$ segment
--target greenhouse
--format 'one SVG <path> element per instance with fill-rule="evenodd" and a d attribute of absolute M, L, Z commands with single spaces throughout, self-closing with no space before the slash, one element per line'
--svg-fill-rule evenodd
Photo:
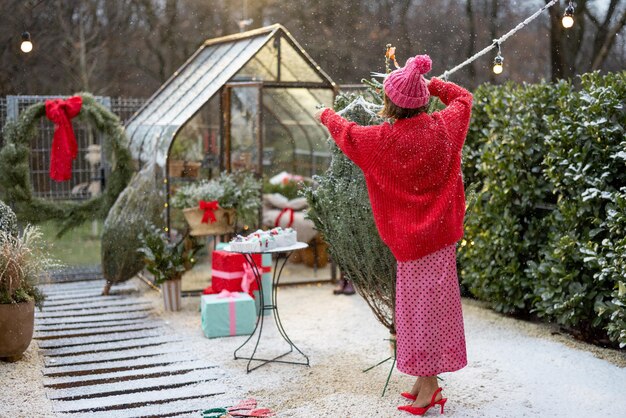
<path fill-rule="evenodd" d="M 211 178 L 220 172 L 240 169 L 253 172 L 267 178 L 283 171 L 304 176 L 311 176 L 324 170 L 330 161 L 324 129 L 312 117 L 318 104 L 331 104 L 337 89 L 334 82 L 311 58 L 283 26 L 278 24 L 243 33 L 207 40 L 187 61 L 147 102 L 128 123 L 127 130 L 132 154 L 139 166 L 154 160 L 159 167 L 166 168 L 166 176 L 171 179 L 184 178 L 188 180 L 199 176 Z"/>

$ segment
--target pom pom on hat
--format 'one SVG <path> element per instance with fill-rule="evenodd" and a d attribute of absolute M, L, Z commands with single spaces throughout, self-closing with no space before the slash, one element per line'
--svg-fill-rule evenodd
<path fill-rule="evenodd" d="M 418 55 L 407 60 L 405 67 L 395 70 L 386 77 L 383 87 L 386 94 L 393 103 L 403 108 L 412 109 L 422 107 L 428 104 L 430 97 L 430 93 L 423 75 L 431 71 L 432 67 L 432 59 L 427 55 Z"/>
<path fill-rule="evenodd" d="M 415 71 L 420 74 L 426 74 L 430 72 L 432 68 L 432 62 L 431 58 L 427 55 L 419 55 L 409 59 L 406 64 L 407 70 L 409 67 Z"/>

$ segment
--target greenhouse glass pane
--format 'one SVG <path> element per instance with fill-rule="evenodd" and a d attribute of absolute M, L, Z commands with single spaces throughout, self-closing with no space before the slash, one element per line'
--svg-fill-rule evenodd
<path fill-rule="evenodd" d="M 175 75 L 129 125 L 129 130 L 134 131 L 134 125 L 174 125 L 175 130 L 190 118 L 251 58 L 252 58 L 270 37 L 270 33 L 254 37 L 205 47 L 196 55 L 175 73 Z M 140 145 L 133 144 L 137 141 L 142 144 L 145 138 L 155 139 L 155 135 L 132 135 L 132 150 L 155 149 L 147 144 Z M 140 157 L 134 154 L 135 159 Z"/>
<path fill-rule="evenodd" d="M 309 82 L 324 82 L 324 81 L 311 66 L 311 64 L 302 57 L 291 45 L 285 38 L 281 38 L 281 72 L 280 81 L 286 81 L 290 82 L 294 81 Z"/>
<path fill-rule="evenodd" d="M 259 148 L 257 140 L 258 127 L 258 98 L 259 92 L 258 88 L 252 87 L 240 87 L 232 89 L 231 112 L 231 169 L 257 172 L 261 171 L 258 165 Z"/>
<path fill-rule="evenodd" d="M 232 81 L 251 80 L 277 81 L 278 53 L 273 41 L 269 41 L 234 77 Z"/>
<path fill-rule="evenodd" d="M 328 166 L 330 160 L 328 151 L 326 130 L 315 120 L 314 115 L 318 99 L 332 98 L 333 93 L 331 89 L 325 94 L 316 91 L 315 97 L 308 89 L 268 89 L 264 90 L 263 100 L 265 112 L 265 132 L 264 155 L 265 159 L 264 166 L 275 165 L 271 170 L 279 172 L 283 170 L 306 176 L 322 173 Z"/>

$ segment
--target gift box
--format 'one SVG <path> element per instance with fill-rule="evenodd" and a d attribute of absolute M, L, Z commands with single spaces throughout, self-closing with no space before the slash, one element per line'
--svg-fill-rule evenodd
<path fill-rule="evenodd" d="M 262 279 L 261 284 L 263 295 L 263 302 L 265 306 L 271 304 L 272 298 L 272 273 L 262 273 Z M 253 290 L 253 294 L 256 308 L 257 310 L 257 314 L 259 314 L 261 307 L 260 293 L 258 288 Z M 265 316 L 271 314 L 271 310 L 266 310 L 262 312 Z"/>
<path fill-rule="evenodd" d="M 233 292 L 247 291 L 242 284 L 242 280 L 247 270 L 249 270 L 248 275 L 252 272 L 246 259 L 242 254 L 216 250 L 212 254 L 212 279 L 211 286 L 214 293 L 218 293 L 223 290 L 227 290 Z M 270 254 L 252 254 L 253 261 L 260 269 L 262 274 L 266 274 L 271 272 L 272 259 Z M 250 295 L 257 288 L 256 281 L 253 274 L 247 278 L 250 283 L 249 290 Z"/>
<path fill-rule="evenodd" d="M 262 264 L 263 268 L 262 279 L 261 283 L 263 292 L 264 304 L 267 305 L 271 304 L 272 298 L 272 271 L 271 273 L 272 265 L 272 254 L 266 253 L 262 255 Z M 253 293 L 257 310 L 259 313 L 261 309 L 260 303 L 259 290 L 255 289 Z M 265 315 L 270 315 L 272 310 L 266 310 L 262 312 Z"/>
<path fill-rule="evenodd" d="M 208 338 L 242 335 L 249 335 L 253 333 L 255 327 L 257 315 L 254 301 L 248 294 L 241 292 L 236 292 L 222 291 L 220 294 L 201 295 L 201 324 L 204 335 Z"/>
<path fill-rule="evenodd" d="M 245 268 L 248 264 L 243 255 L 241 254 L 218 250 L 212 253 L 212 287 L 213 291 L 218 293 L 223 290 L 227 290 L 233 292 L 239 292 L 243 291 L 241 282 L 244 275 Z M 254 261 L 260 267 L 262 263 L 261 254 L 252 254 Z"/>
<path fill-rule="evenodd" d="M 219 242 L 221 243 L 217 243 L 215 249 L 218 250 L 222 250 L 229 246 L 229 243 L 223 242 Z"/>

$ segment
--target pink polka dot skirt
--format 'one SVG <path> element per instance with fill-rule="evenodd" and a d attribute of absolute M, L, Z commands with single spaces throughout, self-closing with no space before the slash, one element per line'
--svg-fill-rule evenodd
<path fill-rule="evenodd" d="M 456 371 L 467 365 L 466 347 L 459 287 L 456 266 L 456 246 L 452 245 L 419 259 L 407 262 L 397 262 L 396 299 L 397 367 L 401 372 L 415 376 L 431 376 L 446 372 Z"/>

